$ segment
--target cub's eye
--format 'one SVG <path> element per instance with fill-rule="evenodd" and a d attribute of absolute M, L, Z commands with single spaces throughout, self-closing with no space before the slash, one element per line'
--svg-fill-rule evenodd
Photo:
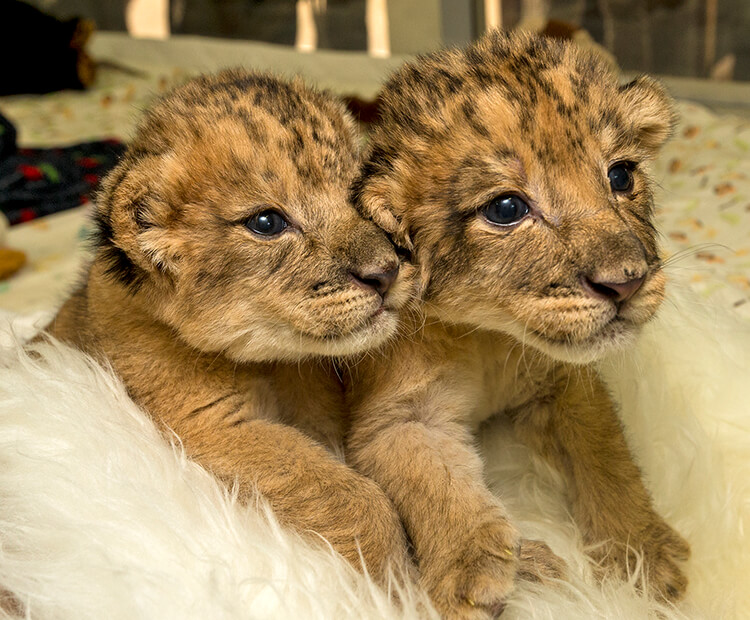
<path fill-rule="evenodd" d="M 246 226 L 252 231 L 260 235 L 267 236 L 271 236 L 279 234 L 288 227 L 288 223 L 280 213 L 274 210 L 266 210 L 255 215 L 247 221 Z"/>
<path fill-rule="evenodd" d="M 495 198 L 482 208 L 482 211 L 487 220 L 493 223 L 506 226 L 516 223 L 529 213 L 530 209 L 527 203 L 522 199 L 515 195 L 503 195 Z"/>
<path fill-rule="evenodd" d="M 615 164 L 609 169 L 608 176 L 612 190 L 616 192 L 624 192 L 630 190 L 633 185 L 633 179 L 632 170 L 635 165 L 631 162 L 620 162 Z"/>

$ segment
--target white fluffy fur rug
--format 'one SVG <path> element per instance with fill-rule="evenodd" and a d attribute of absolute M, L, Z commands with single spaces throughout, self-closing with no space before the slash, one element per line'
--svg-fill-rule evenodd
<path fill-rule="evenodd" d="M 1 320 L 0 339 L 0 586 L 25 603 L 30 619 L 91 619 L 390 618 L 425 618 L 433 615 L 417 591 L 402 593 L 402 609 L 393 608 L 388 597 L 331 553 L 312 548 L 292 534 L 281 530 L 261 507 L 239 508 L 208 474 L 163 440 L 147 417 L 128 398 L 120 382 L 80 354 L 61 346 L 37 345 L 34 359 L 22 352 L 18 342 L 33 329 L 31 317 Z M 603 366 L 659 510 L 692 543 L 689 596 L 678 608 L 665 608 L 640 596 L 629 583 L 595 584 L 563 500 L 559 477 L 516 442 L 501 419 L 486 426 L 480 438 L 486 459 L 488 480 L 510 507 L 525 535 L 544 539 L 570 563 L 570 580 L 555 587 L 520 586 L 502 618 L 506 619 L 640 618 L 750 618 L 750 372 L 750 325 L 722 311 L 696 303 L 690 295 L 673 293 L 660 318 L 648 327 L 637 349 L 610 360 Z M 0 610 L 0 617 L 15 617 L 12 612 Z"/>

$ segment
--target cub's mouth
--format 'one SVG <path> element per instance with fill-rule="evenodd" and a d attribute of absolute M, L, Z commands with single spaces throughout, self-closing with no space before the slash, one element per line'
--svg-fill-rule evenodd
<path fill-rule="evenodd" d="M 551 336 L 529 327 L 527 331 L 525 341 L 553 358 L 561 361 L 582 364 L 593 362 L 607 354 L 628 346 L 632 344 L 640 331 L 641 325 L 619 315 L 616 315 L 595 332 L 583 338 L 578 339 L 571 335 L 564 336 L 560 335 Z"/>
<path fill-rule="evenodd" d="M 288 317 L 287 329 L 291 330 L 291 338 L 301 353 L 334 357 L 357 355 L 379 347 L 395 336 L 398 331 L 401 313 L 414 297 L 416 285 L 416 269 L 410 263 L 401 263 L 399 268 L 379 274 L 358 276 L 351 279 L 344 288 L 336 288 L 329 291 L 316 291 L 317 295 L 309 297 L 306 304 L 298 304 L 301 310 Z M 388 276 L 388 283 L 380 282 Z"/>
<path fill-rule="evenodd" d="M 381 345 L 396 334 L 398 326 L 398 310 L 385 301 L 376 309 L 368 314 L 355 326 L 343 331 L 335 328 L 326 333 L 315 333 L 299 331 L 300 343 L 312 353 L 330 356 L 344 356 L 358 354 Z"/>
<path fill-rule="evenodd" d="M 641 279 L 635 293 L 619 299 L 611 294 L 591 294 L 587 287 L 567 298 L 562 312 L 559 306 L 537 305 L 534 319 L 524 324 L 521 340 L 557 360 L 575 363 L 589 363 L 617 350 L 632 345 L 644 324 L 654 317 L 664 298 L 665 278 L 659 270 Z"/>
<path fill-rule="evenodd" d="M 315 347 L 317 353 L 332 356 L 343 356 L 361 354 L 367 350 L 379 347 L 397 334 L 401 312 L 415 295 L 417 283 L 416 279 L 417 269 L 410 263 L 403 261 L 386 290 L 378 290 L 379 295 L 357 303 L 358 308 L 352 308 L 348 318 L 332 327 L 325 333 L 315 330 L 301 330 L 301 337 L 306 338 L 310 346 Z"/>

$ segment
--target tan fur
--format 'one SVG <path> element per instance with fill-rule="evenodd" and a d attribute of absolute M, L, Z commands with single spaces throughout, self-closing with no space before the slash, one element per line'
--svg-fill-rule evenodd
<path fill-rule="evenodd" d="M 388 561 L 403 563 L 406 555 L 404 533 L 390 502 L 375 484 L 343 464 L 332 452 L 340 445 L 347 418 L 341 385 L 329 356 L 355 354 L 381 343 L 395 332 L 398 309 L 410 295 L 408 273 L 383 295 L 352 276 L 391 271 L 399 264 L 391 242 L 371 223 L 361 218 L 348 201 L 347 188 L 358 167 L 357 142 L 352 122 L 339 103 L 296 82 L 290 84 L 265 75 L 230 71 L 192 81 L 169 95 L 148 112 L 123 160 L 105 180 L 95 215 L 99 231 L 98 249 L 83 286 L 66 302 L 49 328 L 50 333 L 110 363 L 132 395 L 170 433 L 175 432 L 189 454 L 230 485 L 237 482 L 241 500 L 250 501 L 257 491 L 269 501 L 279 518 L 302 533 L 322 535 L 355 566 L 360 567 L 360 551 L 369 571 L 380 579 Z M 255 214 L 270 208 L 283 213 L 291 225 L 276 237 L 252 233 L 247 224 Z"/>
<path fill-rule="evenodd" d="M 446 618 L 482 618 L 499 613 L 519 571 L 519 535 L 501 502 L 487 490 L 470 429 L 498 412 L 511 417 L 519 436 L 566 475 L 573 514 L 587 543 L 603 543 L 593 553 L 607 571 L 633 569 L 632 550 L 643 553 L 649 584 L 657 594 L 673 600 L 682 596 L 687 582 L 677 562 L 688 558 L 688 545 L 655 511 L 628 449 L 615 408 L 590 361 L 633 340 L 640 326 L 653 316 L 663 298 L 664 282 L 652 220 L 652 194 L 644 166 L 670 134 L 674 116 L 669 98 L 655 82 L 643 77 L 621 88 L 606 65 L 572 45 L 528 36 L 492 34 L 466 50 L 450 50 L 427 56 L 400 69 L 383 89 L 381 119 L 354 195 L 360 209 L 411 250 L 420 271 L 423 316 L 405 316 L 405 334 L 380 356 L 354 367 L 350 389 L 354 420 L 347 447 L 355 467 L 380 484 L 395 504 L 413 544 L 423 583 Z M 511 194 L 525 199 L 531 212 L 511 226 L 489 222 L 486 207 L 494 197 Z M 643 285 L 629 300 L 616 300 L 586 287 L 586 278 L 617 285 L 643 277 Z M 633 189 L 618 192 L 611 188 L 607 170 L 619 161 L 633 162 Z M 556 560 L 545 547 L 527 548 L 525 560 L 536 557 L 541 572 L 554 572 Z"/>

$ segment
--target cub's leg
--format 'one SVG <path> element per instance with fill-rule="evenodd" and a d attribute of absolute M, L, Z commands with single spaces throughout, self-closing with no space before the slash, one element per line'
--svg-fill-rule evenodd
<path fill-rule="evenodd" d="M 256 490 L 269 502 L 280 521 L 302 533 L 314 533 L 322 536 L 356 568 L 361 570 L 363 561 L 367 570 L 376 581 L 385 583 L 389 566 L 399 574 L 408 570 L 407 547 L 402 525 L 391 503 L 376 484 L 335 459 L 327 450 L 296 429 L 281 424 L 259 420 L 247 420 L 223 411 L 218 405 L 215 411 L 202 412 L 200 421 L 194 419 L 184 428 L 175 428 L 189 454 L 218 477 L 230 485 L 238 481 L 241 501 L 251 500 Z"/>
<path fill-rule="evenodd" d="M 668 600 L 677 600 L 685 593 L 687 580 L 678 563 L 687 560 L 689 553 L 688 543 L 656 513 L 641 478 L 641 472 L 631 457 L 621 425 L 605 387 L 595 370 L 585 367 L 564 369 L 564 376 L 559 378 L 555 402 L 525 408 L 512 414 L 516 429 L 532 448 L 555 465 L 566 475 L 573 506 L 574 517 L 588 543 L 606 543 L 593 552 L 601 563 L 624 574 L 635 567 L 634 550 L 643 555 L 648 583 L 656 594 Z"/>
<path fill-rule="evenodd" d="M 513 586 L 519 563 L 520 538 L 500 502 L 489 492 L 482 481 L 482 465 L 467 431 L 461 426 L 434 415 L 435 407 L 430 405 L 397 407 L 389 410 L 387 402 L 375 400 L 369 415 L 360 409 L 347 445 L 349 459 L 356 468 L 379 484 L 394 503 L 411 539 L 419 568 L 421 581 L 439 612 L 447 619 L 485 619 L 499 614 Z"/>

